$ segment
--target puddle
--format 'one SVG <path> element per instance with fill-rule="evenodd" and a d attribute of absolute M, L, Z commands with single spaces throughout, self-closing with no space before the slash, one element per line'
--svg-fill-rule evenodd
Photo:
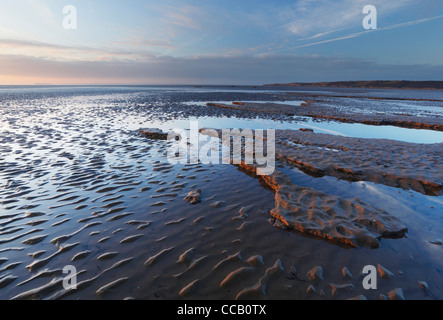
<path fill-rule="evenodd" d="M 256 118 L 257 119 L 243 119 L 228 117 L 192 117 L 187 119 L 156 123 L 158 127 L 164 130 L 175 129 L 188 129 L 191 121 L 198 121 L 200 128 L 227 129 L 225 128 L 256 129 L 263 129 L 298 130 L 302 128 L 308 128 L 312 129 L 316 132 L 357 138 L 370 139 L 387 139 L 413 143 L 431 144 L 443 142 L 443 132 L 429 130 L 411 129 L 392 126 L 376 126 L 354 123 L 343 123 L 332 121 L 315 121 L 310 118 L 294 117 L 294 122 L 288 122 Z"/>
<path fill-rule="evenodd" d="M 366 181 L 350 182 L 327 176 L 319 178 L 315 178 L 305 174 L 296 168 L 285 167 L 280 169 L 300 186 L 313 188 L 320 191 L 329 194 L 333 194 L 348 199 L 357 198 L 376 207 L 381 207 L 389 212 L 393 212 L 409 227 L 410 234 L 421 239 L 416 241 L 422 245 L 422 250 L 433 252 L 436 246 L 429 246 L 429 239 L 435 238 L 439 238 L 443 230 L 442 226 L 440 222 L 442 217 L 441 212 L 443 201 L 443 196 L 436 197 L 421 194 L 411 190 L 406 190 Z M 427 230 L 427 233 L 420 233 L 421 230 Z M 440 261 L 442 257 L 437 257 Z"/>

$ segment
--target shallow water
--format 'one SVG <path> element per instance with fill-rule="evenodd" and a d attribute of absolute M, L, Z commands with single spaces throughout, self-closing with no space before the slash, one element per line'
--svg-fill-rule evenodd
<path fill-rule="evenodd" d="M 375 131 L 364 133 L 362 128 L 340 124 L 319 122 L 303 119 L 301 123 L 284 121 L 219 117 L 184 117 L 188 109 L 174 109 L 174 114 L 163 112 L 161 108 L 175 102 L 177 90 L 186 98 L 186 88 L 156 88 L 150 91 L 145 88 L 84 88 L 5 89 L 7 93 L 0 92 L 0 279 L 0 298 L 122 299 L 128 297 L 143 299 L 212 298 L 233 300 L 240 291 L 255 284 L 279 260 L 285 269 L 278 270 L 267 286 L 266 299 L 342 299 L 364 294 L 373 300 L 397 287 L 403 287 L 407 298 L 442 298 L 443 287 L 441 246 L 430 243 L 443 232 L 443 199 L 370 183 L 339 181 L 332 177 L 314 178 L 294 169 L 280 168 L 298 184 L 347 198 L 357 197 L 382 209 L 392 212 L 411 229 L 405 239 L 383 239 L 377 250 L 343 248 L 323 240 L 281 230 L 269 223 L 269 212 L 274 206 L 273 192 L 263 188 L 258 180 L 229 165 L 170 165 L 165 157 L 170 143 L 145 139 L 137 131 L 141 127 L 188 128 L 190 120 L 199 120 L 199 127 L 269 129 L 296 129 L 314 126 L 316 132 L 375 136 Z M 357 275 L 366 264 L 381 264 L 396 274 L 395 278 L 381 281 L 377 292 L 364 292 Z M 315 284 L 318 291 L 324 290 L 325 296 L 307 294 L 306 272 L 320 264 L 325 269 L 325 281 Z M 79 290 L 67 291 L 62 288 L 63 268 L 68 265 L 76 266 L 78 272 Z M 262 260 L 237 281 L 229 282 L 228 275 L 242 268 L 251 268 L 250 259 L 261 255 Z M 187 193 L 198 188 L 203 191 L 203 203 L 193 206 L 183 200 Z M 329 283 L 352 283 L 356 289 L 333 296 Z M 341 269 L 346 266 L 354 275 L 354 279 L 343 279 Z M 417 285 L 418 281 L 427 281 L 431 286 L 426 293 Z M 382 137 L 394 139 L 396 130 L 386 130 Z M 297 278 L 291 275 L 292 267 L 297 268 Z M 186 101 L 195 99 L 193 89 Z M 208 95 L 204 100 L 211 101 L 214 96 Z"/>
<path fill-rule="evenodd" d="M 305 128 L 313 129 L 314 132 L 366 139 L 387 139 L 414 143 L 431 144 L 443 142 L 443 132 L 428 130 L 411 129 L 392 126 L 375 126 L 356 123 L 342 123 L 334 121 L 323 121 L 313 120 L 307 117 L 294 117 L 294 121 L 282 121 L 256 118 L 254 119 L 241 119 L 230 117 L 190 117 L 183 120 L 176 120 L 159 123 L 150 124 L 166 131 L 176 129 L 189 129 L 191 121 L 198 122 L 199 128 L 206 128 L 223 129 L 227 128 L 238 129 L 249 129 L 253 130 L 260 129 L 264 130 L 271 129 L 292 130 L 297 130 Z"/>

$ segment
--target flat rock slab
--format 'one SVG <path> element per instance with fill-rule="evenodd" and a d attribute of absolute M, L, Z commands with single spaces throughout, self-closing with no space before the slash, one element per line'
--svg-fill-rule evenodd
<path fill-rule="evenodd" d="M 419 155 L 427 154 L 431 163 L 441 158 L 442 144 L 430 146 L 395 142 L 388 140 L 355 139 L 315 133 L 289 130 L 276 130 L 276 149 L 278 161 L 298 165 L 304 172 L 309 171 L 313 174 L 339 176 L 339 178 L 357 181 L 368 180 L 387 184 L 392 183 L 398 187 L 397 183 L 407 178 L 410 183 L 403 186 L 421 190 L 426 193 L 424 186 L 434 186 L 426 190 L 437 193 L 441 191 L 441 185 L 420 179 L 426 177 L 433 180 L 441 178 L 441 172 L 437 172 L 435 177 L 431 177 L 427 171 L 435 171 L 425 167 L 421 168 L 409 163 L 400 156 L 410 151 L 414 160 Z M 379 209 L 358 199 L 347 199 L 334 195 L 327 194 L 308 187 L 299 186 L 280 170 L 276 170 L 270 175 L 257 175 L 260 168 L 241 161 L 237 166 L 244 172 L 260 179 L 266 187 L 275 192 L 275 207 L 270 213 L 276 222 L 276 226 L 301 232 L 353 247 L 366 246 L 377 248 L 382 237 L 403 238 L 408 230 L 398 218 L 388 212 Z M 313 157 L 318 161 L 313 163 L 304 159 Z M 316 163 L 330 169 L 318 169 Z M 311 147 L 312 153 L 306 150 L 305 146 Z M 393 170 L 397 175 L 385 173 Z M 435 163 L 436 168 L 441 168 L 441 164 Z M 382 159 L 384 154 L 391 160 Z M 387 162 L 392 166 L 386 169 Z M 383 177 L 387 181 L 379 181 Z M 397 147 L 401 151 L 394 151 Z"/>
<path fill-rule="evenodd" d="M 156 128 L 148 128 L 144 129 L 140 129 L 139 132 L 146 137 L 150 139 L 159 140 L 167 140 L 168 136 L 168 133 L 165 132 L 160 129 Z"/>
<path fill-rule="evenodd" d="M 202 199 L 202 193 L 200 189 L 189 192 L 188 195 L 183 199 L 186 201 L 192 204 L 196 204 L 201 203 Z"/>
<path fill-rule="evenodd" d="M 367 181 L 384 184 L 393 187 L 397 187 L 407 190 L 413 190 L 427 195 L 438 196 L 442 194 L 443 185 L 443 144 L 418 144 L 382 139 L 363 139 L 291 130 L 276 130 L 276 149 L 277 159 L 297 167 L 305 173 L 316 177 L 327 176 L 333 176 L 340 179 L 351 181 Z"/>
<path fill-rule="evenodd" d="M 334 242 L 354 247 L 366 246 L 374 248 L 379 247 L 379 242 L 382 237 L 397 238 L 403 237 L 408 230 L 399 219 L 387 212 L 376 208 L 357 199 L 345 199 L 335 195 L 329 195 L 311 188 L 299 186 L 293 183 L 291 179 L 277 169 L 272 176 L 260 176 L 261 180 L 275 192 L 275 208 L 271 210 L 271 216 L 277 221 L 276 226 L 309 234 Z M 255 167 L 243 163 L 240 165 L 243 169 L 254 173 Z"/>

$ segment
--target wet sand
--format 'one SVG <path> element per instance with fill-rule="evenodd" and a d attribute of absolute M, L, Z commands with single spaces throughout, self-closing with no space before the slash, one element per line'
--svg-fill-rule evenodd
<path fill-rule="evenodd" d="M 441 196 L 441 146 L 338 137 L 304 131 L 282 131 L 277 133 L 277 183 L 286 188 L 274 188 L 272 179 L 265 183 L 244 166 L 224 165 L 172 165 L 167 162 L 166 154 L 171 144 L 161 135 L 147 136 L 140 133 L 139 128 L 158 128 L 167 121 L 189 117 L 222 116 L 254 118 L 258 111 L 183 105 L 180 101 L 249 100 L 275 100 L 281 93 L 226 93 L 156 92 L 147 93 L 97 94 L 31 95 L 4 97 L 0 108 L 0 175 L 2 183 L 0 191 L 0 298 L 5 299 L 273 299 L 330 299 L 369 298 L 443 299 L 442 247 L 437 240 L 441 238 L 443 201 Z M 303 210 L 313 209 L 312 217 L 328 221 L 322 214 L 334 212 L 335 237 L 328 237 L 332 230 L 322 229 L 322 233 L 307 231 L 293 215 L 295 206 Z M 357 204 L 367 210 L 372 220 L 379 219 L 380 225 L 357 224 L 354 216 L 337 230 L 337 215 L 344 216 L 343 208 Z M 365 265 L 377 265 L 379 274 L 378 290 L 363 290 L 361 271 Z M 78 269 L 78 290 L 63 290 L 63 267 L 73 265 Z M 259 117 L 290 121 L 290 115 L 261 111 Z M 200 190 L 190 202 L 185 200 L 190 192 Z M 364 236 L 355 238 L 357 227 Z M 308 200 L 294 196 L 304 194 Z M 425 188 L 432 183 L 440 186 Z"/>
<path fill-rule="evenodd" d="M 442 194 L 443 182 L 443 169 L 441 160 L 443 147 L 443 143 L 426 145 L 381 139 L 360 139 L 297 131 L 278 131 L 276 137 L 278 158 L 283 161 L 291 163 L 303 171 L 314 176 L 322 176 L 327 175 L 350 181 L 369 181 L 419 192 L 424 194 L 437 196 Z"/>
<path fill-rule="evenodd" d="M 208 106 L 217 107 L 262 113 L 292 115 L 322 120 L 329 120 L 347 123 L 358 123 L 376 126 L 393 126 L 407 128 L 436 130 L 437 131 L 443 131 L 443 100 L 424 100 L 433 108 L 438 111 L 434 113 L 426 110 L 426 106 L 420 113 L 416 113 L 407 106 L 400 104 L 395 108 L 386 108 L 393 99 L 372 98 L 356 99 L 352 97 L 334 97 L 334 102 L 321 96 L 304 96 L 307 100 L 298 107 L 273 103 L 264 103 L 234 102 L 230 104 L 208 103 Z M 282 99 L 286 98 L 290 98 L 290 94 L 286 94 Z M 342 100 L 337 107 L 337 99 Z M 408 99 L 409 102 L 416 101 Z M 371 108 L 376 105 L 378 108 Z M 394 100 L 400 102 L 404 100 Z"/>

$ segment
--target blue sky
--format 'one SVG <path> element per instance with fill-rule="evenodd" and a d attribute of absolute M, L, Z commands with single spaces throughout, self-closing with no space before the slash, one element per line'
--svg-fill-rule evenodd
<path fill-rule="evenodd" d="M 343 0 L 333 1 L 323 0 L 275 1 L 253 0 L 166 0 L 162 1 L 138 0 L 119 1 L 53 0 L 1 0 L 0 5 L 0 84 L 32 84 L 36 83 L 73 84 L 257 84 L 280 82 L 300 82 L 350 80 L 443 80 L 443 0 Z M 378 30 L 364 30 L 362 23 L 365 16 L 362 11 L 367 4 L 377 7 Z M 74 5 L 77 10 L 78 30 L 64 30 L 63 25 L 64 15 L 62 11 L 65 5 Z"/>

